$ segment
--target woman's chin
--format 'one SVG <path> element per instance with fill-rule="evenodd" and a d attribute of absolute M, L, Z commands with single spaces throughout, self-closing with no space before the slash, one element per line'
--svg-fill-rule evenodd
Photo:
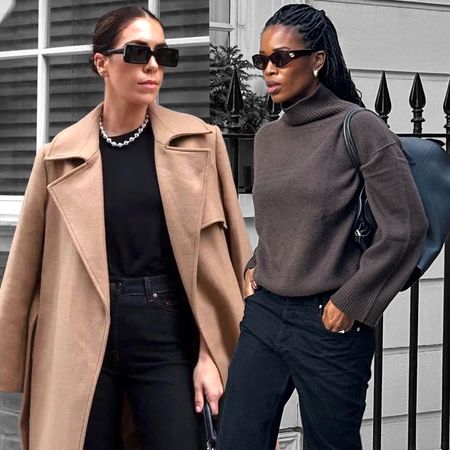
<path fill-rule="evenodd" d="M 277 92 L 273 94 L 270 94 L 272 99 L 273 103 L 281 103 L 285 102 L 289 100 L 289 98 L 288 98 L 280 92 Z"/>
<path fill-rule="evenodd" d="M 157 94 L 147 94 L 145 95 L 138 95 L 134 97 L 129 99 L 130 103 L 136 106 L 141 106 L 150 104 L 155 102 L 157 97 Z"/>
<path fill-rule="evenodd" d="M 274 95 L 271 96 L 273 103 L 280 104 L 284 102 L 285 100 L 279 96 L 272 96 Z"/>

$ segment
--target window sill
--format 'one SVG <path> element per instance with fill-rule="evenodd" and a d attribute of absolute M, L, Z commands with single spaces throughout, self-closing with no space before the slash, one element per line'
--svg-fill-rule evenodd
<path fill-rule="evenodd" d="M 16 226 L 20 212 L 23 200 L 23 195 L 19 196 L 14 196 L 0 195 L 0 226 Z"/>

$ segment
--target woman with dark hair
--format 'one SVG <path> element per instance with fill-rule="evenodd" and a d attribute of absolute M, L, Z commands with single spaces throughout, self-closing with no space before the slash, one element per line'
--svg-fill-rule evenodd
<path fill-rule="evenodd" d="M 421 202 L 398 139 L 378 117 L 362 108 L 361 98 L 346 67 L 335 28 L 324 12 L 303 4 L 285 5 L 268 20 L 261 36 L 260 53 L 253 56 L 254 65 L 263 72 L 268 91 L 274 102 L 281 103 L 285 114 L 277 121 L 263 126 L 255 136 L 254 187 L 255 223 L 260 242 L 246 268 L 246 302 L 240 337 L 231 363 L 219 430 L 218 450 L 274 450 L 284 405 L 295 388 L 298 392 L 304 435 L 309 450 L 361 450 L 360 427 L 365 407 L 365 399 L 375 345 L 373 328 L 389 303 L 406 282 L 420 255 L 428 226 Z M 378 226 L 372 245 L 363 254 L 353 237 L 353 225 L 358 207 L 359 179 L 347 152 L 343 135 L 343 122 L 347 111 L 358 109 L 351 123 L 351 129 L 359 154 L 367 195 Z"/>
<path fill-rule="evenodd" d="M 190 115 L 171 111 L 154 103 L 164 76 L 164 67 L 177 65 L 178 51 L 167 46 L 161 21 L 143 7 L 127 7 L 110 12 L 98 20 L 93 39 L 92 67 L 104 80 L 104 102 L 76 123 L 60 133 L 37 154 L 10 253 L 0 293 L 0 391 L 25 391 L 21 424 L 23 450 L 114 450 L 118 449 L 197 450 L 201 447 L 201 413 L 205 397 L 215 415 L 226 378 L 229 360 L 237 340 L 242 312 L 243 270 L 251 252 L 234 185 L 225 146 L 219 130 Z"/>

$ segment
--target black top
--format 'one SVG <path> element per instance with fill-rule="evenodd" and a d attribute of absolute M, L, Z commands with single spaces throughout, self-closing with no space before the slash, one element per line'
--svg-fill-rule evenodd
<path fill-rule="evenodd" d="M 100 148 L 102 160 L 104 195 L 104 207 L 109 278 L 126 277 L 140 277 L 164 273 L 178 274 L 168 233 L 157 178 L 154 153 L 154 138 L 150 123 L 142 134 L 130 145 L 120 148 L 110 146 L 100 135 Z M 114 142 L 123 142 L 138 130 L 134 130 L 127 134 L 113 137 Z"/>

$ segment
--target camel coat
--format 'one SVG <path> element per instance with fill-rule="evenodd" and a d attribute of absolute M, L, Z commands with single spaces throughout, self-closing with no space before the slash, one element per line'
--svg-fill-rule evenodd
<path fill-rule="evenodd" d="M 13 241 L 0 292 L 0 391 L 24 392 L 20 427 L 23 450 L 82 450 L 93 395 L 104 355 L 110 322 L 109 287 L 105 235 L 102 171 L 98 123 L 102 104 L 85 117 L 59 134 L 37 154 Z M 177 265 L 196 321 L 225 383 L 229 361 L 238 337 L 243 308 L 242 294 L 244 266 L 252 252 L 239 206 L 224 142 L 217 128 L 208 125 L 196 117 L 171 111 L 152 103 L 150 113 L 155 140 L 155 160 L 165 217 Z M 126 449 L 136 448 L 128 441 Z"/>

